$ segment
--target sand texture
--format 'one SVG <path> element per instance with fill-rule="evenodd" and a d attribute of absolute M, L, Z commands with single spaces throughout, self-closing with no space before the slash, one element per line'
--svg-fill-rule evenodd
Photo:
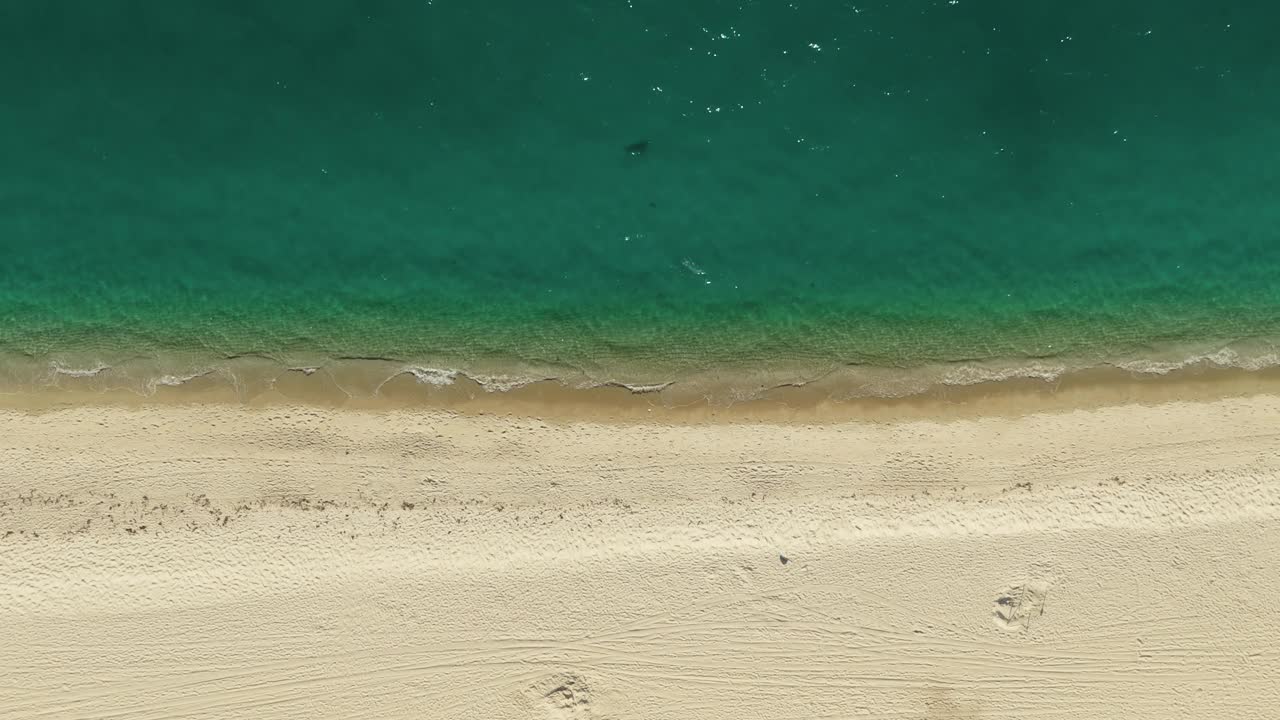
<path fill-rule="evenodd" d="M 1130 405 L 1015 417 L 825 424 L 601 424 L 421 411 L 369 412 L 299 407 L 248 408 L 232 405 L 77 407 L 39 412 L 0 411 L 0 719 L 343 718 L 528 720 L 663 719 L 1275 718 L 1280 696 L 1280 397 L 1256 396 L 1207 402 Z"/>

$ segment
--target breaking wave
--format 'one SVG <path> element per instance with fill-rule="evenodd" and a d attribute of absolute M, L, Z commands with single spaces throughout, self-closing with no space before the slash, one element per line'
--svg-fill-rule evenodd
<path fill-rule="evenodd" d="M 1138 380 L 1227 370 L 1254 372 L 1280 367 L 1280 347 L 1271 343 L 1252 341 L 1194 350 L 1172 348 L 1110 360 L 1074 361 L 1058 358 L 1033 358 L 960 361 L 904 368 L 839 363 L 781 366 L 767 369 L 739 368 L 711 368 L 701 372 L 664 373 L 653 370 L 593 374 L 570 368 L 512 366 L 508 372 L 493 364 L 481 370 L 458 364 L 414 363 L 378 358 L 343 358 L 291 364 L 264 357 L 240 357 L 204 360 L 190 358 L 168 362 L 156 358 L 109 362 L 64 358 L 39 363 L 28 357 L 11 361 L 0 375 L 0 386 L 100 390 L 127 389 L 146 397 L 202 378 L 252 394 L 283 387 L 323 388 L 325 383 L 347 397 L 382 397 L 417 385 L 428 393 L 470 388 L 487 393 L 515 392 L 530 386 L 550 384 L 569 390 L 616 388 L 631 394 L 671 398 L 675 401 L 702 400 L 715 404 L 731 404 L 800 389 L 834 400 L 909 397 L 947 389 L 1015 381 L 1053 384 L 1078 375 L 1105 373 L 1107 377 Z M 413 380 L 409 385 L 392 382 L 405 376 Z"/>

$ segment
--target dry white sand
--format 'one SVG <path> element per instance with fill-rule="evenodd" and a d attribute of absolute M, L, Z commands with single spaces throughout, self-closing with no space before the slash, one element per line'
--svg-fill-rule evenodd
<path fill-rule="evenodd" d="M 819 426 L 546 424 L 526 418 L 229 406 L 80 407 L 37 414 L 0 411 L 0 718 L 303 718 L 524 719 L 1125 718 L 1275 718 L 1280 700 L 1280 397 L 1259 396 L 1209 402 L 1136 405 L 1024 417 Z"/>

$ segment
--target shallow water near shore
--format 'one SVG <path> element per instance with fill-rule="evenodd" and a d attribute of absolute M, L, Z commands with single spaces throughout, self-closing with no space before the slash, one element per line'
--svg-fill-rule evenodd
<path fill-rule="evenodd" d="M 1274 201 L 1276 165 L 1264 151 L 1280 142 L 1280 62 L 1268 51 L 1274 11 L 1251 4 L 1078 4 L 1036 11 L 1017 4 L 617 2 L 552 11 L 522 3 L 273 3 L 268 9 L 209 3 L 107 9 L 12 5 L 0 12 L 0 36 L 11 56 L 0 76 L 11 109 L 0 121 L 0 252 L 0 350 L 39 372 L 65 378 L 118 371 L 142 387 L 184 383 L 245 356 L 303 369 L 367 358 L 429 385 L 466 377 L 491 390 L 553 377 L 570 387 L 730 384 L 730 398 L 842 372 L 858 375 L 847 394 L 891 397 L 995 379 L 1050 378 L 1097 366 L 1156 373 L 1201 364 L 1256 370 L 1274 364 L 1280 328 L 1280 208 Z"/>

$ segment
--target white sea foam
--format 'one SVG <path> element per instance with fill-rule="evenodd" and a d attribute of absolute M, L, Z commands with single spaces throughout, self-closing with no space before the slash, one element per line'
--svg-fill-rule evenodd
<path fill-rule="evenodd" d="M 72 368 L 64 366 L 55 361 L 50 366 L 51 371 L 56 375 L 61 375 L 80 378 L 96 376 L 112 368 L 105 364 L 99 364 L 89 368 Z"/>
<path fill-rule="evenodd" d="M 1006 367 L 993 367 L 974 364 L 968 364 L 946 369 L 937 382 L 943 385 L 960 386 L 1019 379 L 1037 379 L 1052 383 L 1071 369 L 1065 365 L 1034 362 L 1029 364 Z"/>
<path fill-rule="evenodd" d="M 688 258 L 682 259 L 682 265 L 688 270 L 695 275 L 702 276 L 706 275 L 705 270 Z"/>
<path fill-rule="evenodd" d="M 460 377 L 472 380 L 487 392 L 507 392 L 534 383 L 557 378 L 529 376 L 505 375 L 492 375 L 465 373 L 456 369 L 445 369 L 415 366 L 407 366 L 397 374 L 410 373 L 418 383 L 444 387 L 454 384 Z"/>
<path fill-rule="evenodd" d="M 546 370 L 487 374 L 459 365 L 423 363 L 391 366 L 392 372 L 370 393 L 376 397 L 388 380 L 409 373 L 417 383 L 443 388 L 467 379 L 488 393 L 504 393 L 537 383 L 554 382 L 567 389 L 621 387 L 630 393 L 661 395 L 680 402 L 702 398 L 713 404 L 729 404 L 761 398 L 789 388 L 813 385 L 832 400 L 910 397 L 946 388 L 1031 380 L 1053 384 L 1066 377 L 1097 371 L 1131 375 L 1134 379 L 1232 369 L 1258 371 L 1280 366 L 1280 344 L 1260 339 L 1191 348 L 1163 347 L 1112 359 L 1041 358 L 976 360 L 898 368 L 861 364 L 735 372 L 731 369 L 691 373 L 656 382 L 652 373 L 588 373 L 568 368 L 562 375 Z M 62 360 L 51 362 L 47 360 L 32 368 L 32 382 L 57 385 L 57 378 L 71 378 L 98 383 L 115 379 L 151 394 L 163 387 L 176 387 L 215 373 L 235 386 L 241 374 L 225 363 L 213 362 L 199 366 L 157 367 L 150 361 L 119 363 Z M 310 375 L 337 370 L 336 382 L 344 376 L 341 367 L 302 363 L 282 366 L 285 371 Z M 342 389 L 356 395 L 370 392 Z M 361 370 L 353 376 L 369 379 Z"/>
<path fill-rule="evenodd" d="M 485 375 L 465 375 L 482 386 L 486 392 L 507 392 L 530 384 L 556 378 L 529 377 L 502 375 L 491 376 Z"/>
<path fill-rule="evenodd" d="M 1245 355 L 1230 347 L 1204 353 L 1191 355 L 1181 359 L 1168 361 L 1144 359 L 1114 363 L 1116 367 L 1136 373 L 1162 375 L 1191 367 L 1202 366 L 1217 368 L 1231 368 L 1255 371 L 1280 365 L 1280 353 L 1274 351 Z"/>
<path fill-rule="evenodd" d="M 1054 359 L 999 360 L 950 363 L 899 369 L 859 365 L 847 366 L 815 376 L 789 380 L 775 375 L 770 383 L 747 379 L 737 385 L 730 381 L 709 386 L 707 398 L 713 402 L 726 401 L 730 404 L 757 399 L 774 390 L 803 386 L 820 381 L 833 383 L 833 398 L 850 399 L 871 397 L 900 398 L 922 394 L 941 387 L 960 387 L 1020 380 L 1036 380 L 1051 384 L 1077 372 L 1109 368 L 1137 374 L 1155 376 L 1198 367 L 1224 369 L 1235 368 L 1253 371 L 1280 365 L 1280 353 L 1272 349 L 1250 352 L 1228 347 L 1205 353 L 1191 353 L 1178 360 L 1070 361 Z M 559 377 L 543 375 L 494 375 L 474 374 L 461 370 L 411 366 L 402 371 L 410 373 L 421 383 L 442 386 L 453 384 L 460 378 L 471 379 L 487 392 L 506 392 L 539 382 L 554 381 L 574 390 L 616 386 L 635 394 L 660 394 L 677 384 L 697 395 L 700 382 L 695 379 L 669 380 L 661 382 L 641 382 L 629 379 L 614 380 Z"/>
<path fill-rule="evenodd" d="M 148 392 L 154 392 L 158 387 L 165 386 L 170 386 L 174 387 L 183 385 L 192 380 L 207 376 L 217 371 L 214 369 L 206 369 L 182 375 L 165 374 L 149 379 L 146 384 Z"/>
<path fill-rule="evenodd" d="M 430 368 L 414 366 L 406 366 L 399 374 L 408 373 L 414 376 L 415 380 L 420 383 L 438 386 L 445 386 L 452 385 L 460 374 L 459 370 Z"/>
<path fill-rule="evenodd" d="M 621 382 L 615 382 L 605 384 L 623 388 L 634 394 L 644 394 L 661 392 L 676 383 L 674 381 L 666 381 L 666 382 L 647 384 L 632 384 Z"/>

